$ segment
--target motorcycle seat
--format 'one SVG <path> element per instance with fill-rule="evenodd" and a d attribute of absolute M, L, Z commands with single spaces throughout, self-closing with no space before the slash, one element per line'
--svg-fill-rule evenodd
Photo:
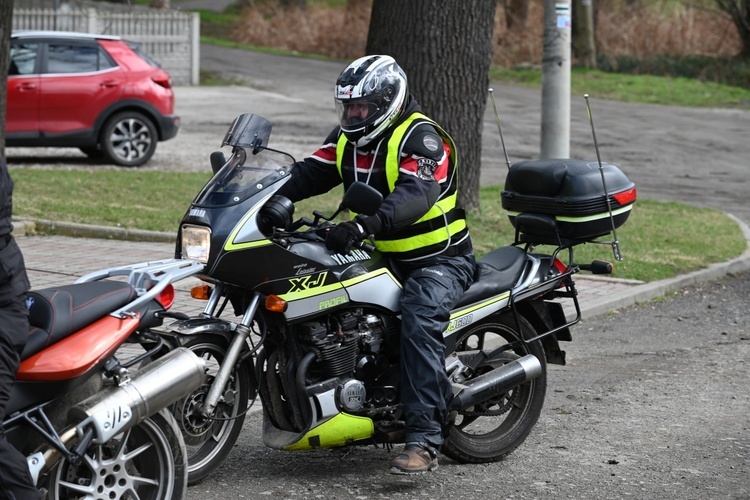
<path fill-rule="evenodd" d="M 102 280 L 98 281 L 68 285 L 46 289 L 30 291 L 27 297 L 27 304 L 29 311 L 30 328 L 25 346 L 20 359 L 25 359 L 85 327 L 135 299 L 138 295 L 132 286 L 124 282 Z"/>
<path fill-rule="evenodd" d="M 496 249 L 477 260 L 477 273 L 473 282 L 454 308 L 459 308 L 502 293 L 511 289 L 517 283 L 526 264 L 526 254 L 524 250 L 516 246 L 507 246 Z"/>

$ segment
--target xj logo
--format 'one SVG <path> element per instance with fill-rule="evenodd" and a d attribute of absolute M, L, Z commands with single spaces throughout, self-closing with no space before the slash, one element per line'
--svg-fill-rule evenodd
<path fill-rule="evenodd" d="M 289 279 L 292 286 L 290 293 L 293 292 L 302 291 L 322 286 L 324 282 L 328 272 L 323 272 L 316 275 L 309 275 L 298 278 Z"/>

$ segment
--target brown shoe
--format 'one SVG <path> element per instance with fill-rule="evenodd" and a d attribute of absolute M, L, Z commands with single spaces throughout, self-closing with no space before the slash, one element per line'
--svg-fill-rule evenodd
<path fill-rule="evenodd" d="M 393 474 L 408 474 L 421 473 L 434 470 L 438 467 L 438 460 L 436 455 L 426 448 L 418 444 L 412 443 L 408 443 L 404 448 L 402 452 L 393 461 L 389 472 Z"/>

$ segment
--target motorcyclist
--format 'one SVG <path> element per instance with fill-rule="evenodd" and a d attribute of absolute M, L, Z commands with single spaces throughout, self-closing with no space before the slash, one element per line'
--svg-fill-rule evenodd
<path fill-rule="evenodd" d="M 333 92 L 339 121 L 317 152 L 292 166 L 290 179 L 278 192 L 294 202 L 323 193 L 342 183 L 346 189 L 355 181 L 365 182 L 380 191 L 385 200 L 374 216 L 357 215 L 354 220 L 340 223 L 329 232 L 326 239 L 327 248 L 346 255 L 354 243 L 369 237 L 380 251 L 391 256 L 403 284 L 401 303 L 401 392 L 406 430 L 406 446 L 391 464 L 390 473 L 405 474 L 434 470 L 438 466 L 437 453 L 443 442 L 448 403 L 452 397 L 452 387 L 445 372 L 443 333 L 447 328 L 451 309 L 472 282 L 476 266 L 465 214 L 458 202 L 457 156 L 454 143 L 438 124 L 421 113 L 421 108 L 408 89 L 407 77 L 393 58 L 384 54 L 361 57 L 348 65 L 337 78 Z"/>

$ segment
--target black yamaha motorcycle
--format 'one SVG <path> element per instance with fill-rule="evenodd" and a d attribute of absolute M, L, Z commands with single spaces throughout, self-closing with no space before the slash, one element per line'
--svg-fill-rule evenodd
<path fill-rule="evenodd" d="M 214 174 L 187 211 L 179 229 L 176 258 L 201 262 L 204 266 L 197 276 L 205 282 L 192 293 L 208 300 L 201 315 L 172 323 L 162 338 L 174 348 L 187 347 L 206 360 L 209 367 L 207 383 L 172 407 L 189 449 L 189 483 L 197 483 L 220 465 L 235 443 L 250 401 L 260 398 L 263 410 L 263 441 L 269 447 L 288 450 L 404 442 L 403 410 L 399 397 L 399 313 L 400 279 L 386 256 L 365 242 L 344 256 L 325 249 L 325 236 L 343 210 L 373 215 L 383 198 L 366 184 L 355 183 L 344 196 L 340 209 L 328 216 L 320 212 L 294 220 L 294 204 L 274 193 L 288 180 L 292 157 L 268 146 L 272 123 L 257 115 L 243 114 L 235 119 L 222 142 L 232 150 L 228 160 L 220 150 L 210 157 Z M 441 451 L 456 461 L 474 463 L 497 461 L 521 445 L 537 421 L 544 404 L 548 363 L 566 364 L 559 342 L 572 340 L 569 328 L 581 318 L 573 275 L 583 268 L 605 274 L 612 269 L 607 263 L 575 264 L 573 247 L 599 238 L 625 222 L 635 201 L 635 189 L 618 168 L 608 164 L 570 160 L 520 162 L 510 168 L 502 201 L 516 230 L 515 242 L 480 257 L 477 279 L 455 307 L 445 334 L 446 370 L 454 386 L 449 435 Z M 573 303 L 576 313 L 567 319 L 563 302 Z M 549 253 L 535 252 L 537 245 L 551 245 Z M 615 194 L 602 189 L 605 178 Z"/>

